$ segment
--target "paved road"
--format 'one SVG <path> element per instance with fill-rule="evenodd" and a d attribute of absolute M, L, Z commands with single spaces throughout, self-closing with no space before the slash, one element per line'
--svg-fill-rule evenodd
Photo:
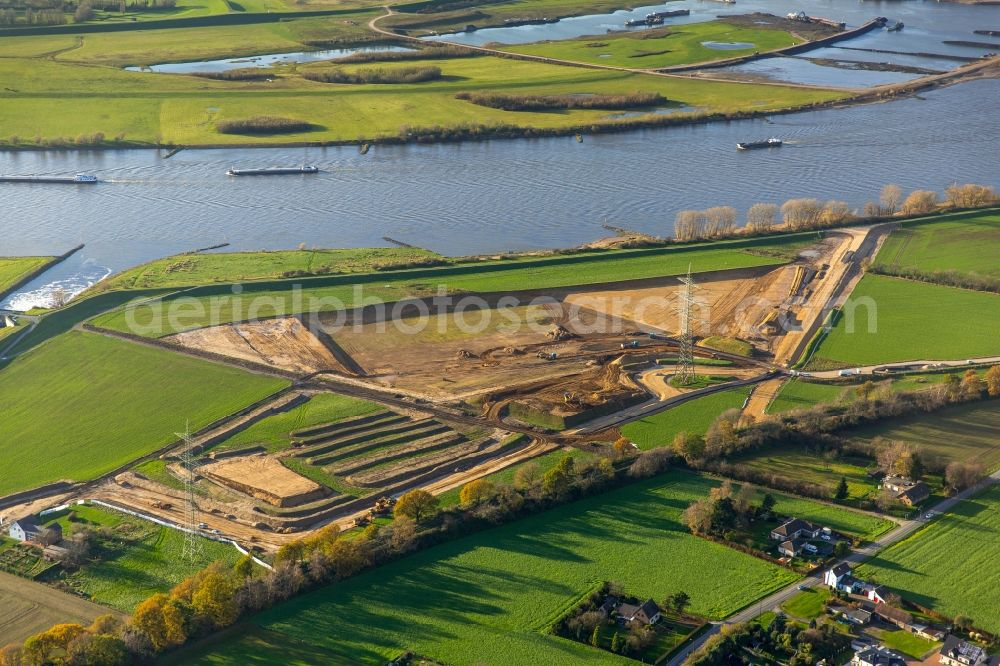
<path fill-rule="evenodd" d="M 944 500 L 933 507 L 923 509 L 916 519 L 903 521 L 898 527 L 862 548 L 854 551 L 843 560 L 855 566 L 872 558 L 883 549 L 906 538 L 929 522 L 924 516 L 931 512 L 946 513 L 958 503 L 978 493 L 993 484 L 1000 483 L 1000 471 L 997 471 L 977 486 L 964 491 Z M 800 586 L 816 587 L 822 584 L 823 571 L 821 571 L 782 589 L 720 622 L 713 624 L 712 628 L 669 661 L 665 666 L 680 666 L 688 656 L 699 648 L 712 636 L 716 634 L 726 625 L 747 622 L 762 613 L 775 608 L 797 594 Z"/>
<path fill-rule="evenodd" d="M 918 360 L 856 367 L 851 369 L 858 375 L 867 375 L 892 376 L 892 373 L 875 373 L 875 369 L 887 368 L 894 369 L 898 371 L 909 370 L 909 371 L 921 369 L 925 366 L 950 367 L 961 367 L 975 365 L 1000 364 L 1000 356 L 992 356 L 958 360 Z M 841 376 L 839 370 L 803 373 L 799 376 L 807 376 L 820 379 L 835 379 Z"/>

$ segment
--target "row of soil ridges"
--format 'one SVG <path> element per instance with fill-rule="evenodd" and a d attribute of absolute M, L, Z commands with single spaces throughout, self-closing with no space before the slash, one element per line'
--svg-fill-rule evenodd
<path fill-rule="evenodd" d="M 467 442 L 439 452 L 413 456 L 375 467 L 367 471 L 348 478 L 352 484 L 362 487 L 382 487 L 398 484 L 433 471 L 450 472 L 466 469 L 503 451 L 508 446 L 491 438 L 486 438 Z"/>
<path fill-rule="evenodd" d="M 378 449 L 383 449 L 450 431 L 448 427 L 430 419 L 426 419 L 383 428 L 366 435 L 356 435 L 345 439 L 323 444 L 309 450 L 296 453 L 296 457 L 305 458 L 309 464 L 323 467 L 347 458 Z"/>
<path fill-rule="evenodd" d="M 421 419 L 415 421 L 404 417 L 400 419 L 394 419 L 370 424 L 364 431 L 360 430 L 343 435 L 338 434 L 318 437 L 301 446 L 295 446 L 294 451 L 295 457 L 309 459 L 312 464 L 319 464 L 314 460 L 354 446 L 394 436 L 401 436 L 425 427 L 430 421 Z"/>

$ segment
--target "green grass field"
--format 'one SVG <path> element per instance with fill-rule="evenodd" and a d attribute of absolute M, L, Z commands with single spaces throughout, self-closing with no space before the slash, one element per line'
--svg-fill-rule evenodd
<path fill-rule="evenodd" d="M 878 636 L 881 642 L 888 648 L 899 651 L 916 659 L 922 659 L 924 655 L 941 644 L 938 642 L 921 637 L 903 630 L 888 631 L 884 630 L 878 632 Z"/>
<path fill-rule="evenodd" d="M 0 495 L 64 479 L 88 480 L 171 443 L 188 422 L 193 431 L 288 385 L 285 380 L 253 375 L 240 370 L 88 333 L 70 332 L 20 357 L 0 372 L 0 404 L 4 405 L 4 418 L 0 420 L 0 456 L 5 462 L 5 472 L 0 479 Z"/>
<path fill-rule="evenodd" d="M 380 411 L 382 407 L 378 404 L 331 393 L 325 393 L 314 396 L 307 402 L 288 411 L 273 415 L 256 423 L 213 447 L 212 450 L 221 450 L 236 449 L 259 445 L 265 447 L 268 452 L 276 452 L 289 447 L 291 442 L 290 432 L 300 429 L 341 420 L 347 418 Z"/>
<path fill-rule="evenodd" d="M 128 312 L 118 311 L 97 317 L 93 323 L 102 327 L 156 336 L 245 318 L 248 308 L 256 302 L 258 317 L 305 312 L 330 311 L 353 306 L 359 297 L 357 285 L 362 287 L 361 299 L 376 298 L 391 303 L 407 297 L 437 294 L 440 286 L 451 292 L 504 292 L 614 282 L 624 278 L 635 279 L 682 274 L 692 265 L 694 272 L 783 264 L 782 257 L 750 253 L 762 249 L 783 254 L 793 252 L 811 241 L 811 235 L 794 234 L 773 238 L 640 250 L 613 251 L 468 263 L 438 268 L 264 282 L 246 286 L 238 298 L 224 285 L 186 292 L 185 299 L 212 295 L 211 299 L 201 298 L 198 312 L 189 309 L 171 325 L 162 304 L 142 305 Z M 129 325 L 129 317 L 146 330 L 140 331 Z M 290 289 L 301 286 L 300 297 L 297 301 Z"/>
<path fill-rule="evenodd" d="M 518 469 L 526 465 L 536 465 L 540 473 L 543 474 L 553 467 L 561 460 L 567 456 L 571 457 L 578 463 L 592 460 L 595 455 L 575 448 L 555 450 L 532 459 L 524 463 L 512 466 L 484 477 L 482 477 L 495 483 L 512 484 Z M 438 495 L 442 506 L 453 506 L 459 504 L 460 487 Z"/>
<path fill-rule="evenodd" d="M 745 465 L 764 473 L 775 474 L 788 478 L 826 486 L 830 491 L 832 497 L 841 478 L 846 478 L 848 485 L 849 499 L 859 499 L 871 496 L 877 491 L 877 483 L 867 475 L 868 460 L 861 458 L 852 458 L 826 459 L 812 452 L 781 449 L 730 460 L 734 463 Z"/>
<path fill-rule="evenodd" d="M 95 285 L 96 289 L 102 291 L 143 288 L 178 287 L 226 282 L 283 278 L 288 273 L 300 272 L 317 274 L 332 273 L 338 274 L 371 272 L 386 267 L 424 260 L 441 258 L 436 253 L 414 248 L 362 248 L 358 249 L 325 249 L 193 254 L 174 256 L 156 260 L 125 271 Z"/>
<path fill-rule="evenodd" d="M 877 436 L 911 443 L 924 453 L 957 461 L 980 461 L 992 471 L 1000 467 L 1000 401 L 990 400 L 983 402 L 959 405 L 932 413 L 898 417 L 887 423 L 857 429 L 845 433 L 856 439 L 869 440 Z"/>
<path fill-rule="evenodd" d="M 634 68 L 650 69 L 726 59 L 798 44 L 803 41 L 782 30 L 746 28 L 722 21 L 711 21 L 619 34 L 586 36 L 574 39 L 523 44 L 502 47 L 505 51 L 571 61 Z M 704 46 L 702 42 L 747 43 L 747 47 L 734 49 L 721 49 Z"/>
<path fill-rule="evenodd" d="M 888 238 L 876 257 L 876 263 L 890 267 L 915 268 L 928 272 L 953 270 L 995 277 L 1000 277 L 1000 264 L 983 248 L 995 246 L 1000 240 L 1000 212 L 992 211 L 983 213 L 970 213 L 941 220 L 932 219 L 909 224 L 905 223 Z"/>
<path fill-rule="evenodd" d="M 825 608 L 824 602 L 832 596 L 828 587 L 819 587 L 803 591 L 782 604 L 781 608 L 789 615 L 800 620 L 810 620 L 823 614 Z"/>
<path fill-rule="evenodd" d="M 256 617 L 255 622 L 267 629 L 343 656 L 356 663 L 381 664 L 408 649 L 448 663 L 544 663 L 548 664 L 627 663 L 624 659 L 549 635 L 546 628 L 600 580 L 617 580 L 637 594 L 658 599 L 680 589 L 691 595 L 693 612 L 722 618 L 796 578 L 793 573 L 725 547 L 690 535 L 680 521 L 680 514 L 690 501 L 704 495 L 713 482 L 679 471 L 435 547 L 300 598 Z M 207 649 L 209 655 L 194 663 L 234 663 L 226 643 Z"/>
<path fill-rule="evenodd" d="M 53 259 L 50 257 L 0 257 L 0 295 L 5 293 L 20 280 L 30 273 L 44 266 Z"/>
<path fill-rule="evenodd" d="M 860 384 L 856 382 L 846 383 L 822 383 L 805 381 L 793 378 L 785 383 L 766 411 L 771 414 L 778 414 L 800 409 L 806 409 L 821 403 L 829 404 L 853 402 L 857 398 L 856 390 Z M 955 370 L 951 372 L 910 373 L 903 375 L 870 377 L 879 387 L 887 381 L 894 392 L 902 391 L 911 392 L 925 390 L 944 383 L 949 375 L 955 374 L 961 377 L 965 370 Z"/>
<path fill-rule="evenodd" d="M 621 432 L 641 449 L 645 450 L 672 445 L 675 436 L 681 432 L 703 435 L 718 415 L 729 409 L 740 409 L 749 393 L 750 388 L 742 387 L 713 394 L 684 403 L 679 406 L 632 422 L 622 427 Z"/>
<path fill-rule="evenodd" d="M 995 485 L 985 493 L 959 504 L 953 511 L 938 518 L 929 526 L 903 541 L 892 546 L 858 569 L 857 574 L 863 578 L 869 576 L 899 592 L 902 596 L 950 617 L 962 614 L 972 618 L 975 626 L 994 633 L 1000 632 L 1000 606 L 996 602 L 996 592 L 1000 583 L 1000 569 L 996 565 L 996 556 L 1000 541 L 1000 486 Z"/>
<path fill-rule="evenodd" d="M 97 506 L 76 506 L 72 508 L 78 519 L 73 523 L 67 519 L 68 511 L 60 517 L 47 523 L 59 522 L 66 536 L 86 526 L 92 529 L 109 528 L 114 536 L 115 547 L 97 551 L 100 561 L 87 564 L 60 579 L 74 591 L 94 601 L 124 612 L 131 612 L 138 603 L 155 593 L 167 591 L 183 579 L 219 559 L 233 564 L 241 556 L 234 546 L 201 538 L 202 554 L 193 561 L 182 556 L 184 536 L 180 531 L 161 526 Z"/>
<path fill-rule="evenodd" d="M 32 37 L 14 37 L 30 56 L 19 56 L 16 47 L 9 52 L 16 57 L 0 58 L 0 76 L 5 82 L 0 113 L 5 143 L 36 144 L 36 138 L 61 144 L 99 131 L 108 139 L 145 144 L 160 142 L 191 146 L 210 145 L 283 144 L 301 142 L 351 142 L 399 136 L 401 127 L 420 128 L 468 124 L 499 125 L 555 129 L 631 121 L 600 110 L 573 110 L 563 113 L 515 112 L 487 108 L 454 98 L 458 92 L 496 91 L 531 94 L 658 92 L 692 116 L 750 110 L 766 111 L 842 98 L 843 92 L 775 86 L 746 85 L 714 81 L 671 79 L 621 71 L 589 69 L 488 57 L 405 62 L 403 66 L 440 66 L 443 76 L 440 80 L 415 84 L 342 85 L 307 81 L 300 74 L 325 64 L 277 68 L 271 81 L 223 81 L 180 75 L 124 71 L 120 67 L 312 49 L 307 43 L 371 37 L 364 24 L 377 12 L 369 11 L 325 19 L 302 19 L 268 24 L 87 34 L 70 45 L 46 35 L 36 47 Z M 311 123 L 311 131 L 269 136 L 218 133 L 215 122 L 260 115 L 280 116 Z M 68 50 L 51 56 L 60 45 Z"/>
<path fill-rule="evenodd" d="M 1000 295 L 954 288 L 870 274 L 863 277 L 848 300 L 848 306 L 833 329 L 819 347 L 807 369 L 831 361 L 843 365 L 865 365 L 912 360 L 956 360 L 1000 354 L 996 331 L 1000 329 Z M 848 311 L 852 302 L 858 305 L 852 317 Z"/>

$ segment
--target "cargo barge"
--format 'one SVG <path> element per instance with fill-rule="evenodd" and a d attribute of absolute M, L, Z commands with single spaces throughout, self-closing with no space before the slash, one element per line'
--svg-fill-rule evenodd
<path fill-rule="evenodd" d="M 297 167 L 272 167 L 256 169 L 244 169 L 230 168 L 226 173 L 230 176 L 256 176 L 279 175 L 306 174 L 314 174 L 319 172 L 319 168 L 315 166 L 303 166 Z"/>
<path fill-rule="evenodd" d="M 0 175 L 0 182 L 19 183 L 63 184 L 95 184 L 101 181 L 95 176 L 86 174 L 77 174 L 71 177 L 57 176 L 23 176 L 11 175 L 13 176 Z"/>
<path fill-rule="evenodd" d="M 759 149 L 775 147 L 780 147 L 783 143 L 781 139 L 772 137 L 766 140 L 750 142 L 741 142 L 737 143 L 737 149 L 742 151 L 745 150 Z"/>

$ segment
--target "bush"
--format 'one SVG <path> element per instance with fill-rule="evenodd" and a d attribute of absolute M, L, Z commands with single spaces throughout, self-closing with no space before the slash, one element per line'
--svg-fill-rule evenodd
<path fill-rule="evenodd" d="M 229 134 L 274 134 L 310 131 L 313 127 L 309 122 L 279 117 L 269 116 L 255 116 L 250 118 L 221 121 L 216 123 L 216 128 L 220 133 Z"/>
<path fill-rule="evenodd" d="M 267 69 L 251 68 L 241 68 L 218 72 L 195 72 L 190 74 L 193 76 L 217 80 L 234 81 L 245 81 L 266 80 L 275 78 L 275 74 Z"/>
<path fill-rule="evenodd" d="M 658 93 L 644 93 L 640 92 L 618 95 L 589 95 L 585 96 L 569 95 L 518 95 L 499 93 L 477 93 L 464 92 L 456 94 L 456 98 L 482 106 L 510 111 L 540 111 L 574 109 L 594 109 L 613 110 L 664 105 L 668 100 Z"/>
<path fill-rule="evenodd" d="M 440 79 L 442 74 L 440 68 L 432 66 L 425 67 L 409 67 L 393 69 L 377 68 L 361 69 L 351 72 L 340 69 L 336 69 L 321 71 L 308 71 L 302 75 L 308 80 L 329 83 L 354 84 L 388 84 L 417 83 Z"/>

